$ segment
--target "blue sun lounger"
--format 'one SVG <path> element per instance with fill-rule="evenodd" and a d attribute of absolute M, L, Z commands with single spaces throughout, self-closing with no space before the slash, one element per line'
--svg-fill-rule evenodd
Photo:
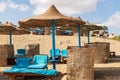
<path fill-rule="evenodd" d="M 16 65 L 11 68 L 29 68 L 27 67 L 31 64 L 31 60 L 33 59 L 29 58 L 17 58 L 16 61 Z"/>
<path fill-rule="evenodd" d="M 29 66 L 28 67 L 28 68 L 35 69 L 45 69 L 46 68 L 47 70 L 47 66 L 49 59 L 48 55 L 42 54 L 44 55 L 41 54 L 39 55 L 35 55 L 33 58 L 32 64 Z"/>
<path fill-rule="evenodd" d="M 57 70 L 53 69 L 48 69 L 50 70 L 46 69 L 35 69 L 21 68 L 11 68 L 3 71 L 3 75 L 5 75 L 9 77 L 10 79 L 11 80 L 18 80 L 17 77 L 26 77 L 35 76 L 33 77 L 38 76 L 48 78 L 50 80 L 54 80 L 51 78 L 55 78 L 53 77 L 57 76 Z"/>
<path fill-rule="evenodd" d="M 39 69 L 37 66 L 37 69 L 35 65 L 35 67 L 33 66 L 35 68 L 29 68 L 31 64 L 30 65 L 31 61 L 31 58 L 17 58 L 16 63 L 16 65 L 9 69 L 3 71 L 3 75 L 8 75 L 6 76 L 10 77 L 11 80 L 16 80 L 16 77 L 21 76 L 39 76 L 52 77 L 57 75 L 57 70 L 53 69 Z M 35 55 L 34 59 L 36 63 L 38 60 L 38 63 L 41 59 L 38 58 L 42 58 L 38 55 Z M 44 60 L 45 62 L 46 64 L 46 59 Z"/>

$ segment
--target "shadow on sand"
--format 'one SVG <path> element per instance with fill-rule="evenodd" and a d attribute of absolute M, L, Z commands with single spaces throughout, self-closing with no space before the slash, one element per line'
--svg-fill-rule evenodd
<path fill-rule="evenodd" d="M 109 63 L 113 63 L 120 62 L 120 55 L 117 55 L 117 56 L 110 58 L 109 58 L 107 62 Z"/>
<path fill-rule="evenodd" d="M 117 67 L 112 67 L 110 68 L 95 68 L 94 70 L 95 80 L 120 80 L 120 67 L 115 68 Z"/>
<path fill-rule="evenodd" d="M 111 67 L 107 68 L 101 67 L 103 68 L 95 68 L 94 71 L 95 80 L 120 80 L 120 67 Z M 115 56 L 117 57 L 109 58 L 108 63 L 113 63 L 120 62 L 120 55 Z"/>

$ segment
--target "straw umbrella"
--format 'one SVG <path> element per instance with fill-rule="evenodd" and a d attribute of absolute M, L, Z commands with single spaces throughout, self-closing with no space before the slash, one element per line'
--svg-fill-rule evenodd
<path fill-rule="evenodd" d="M 1 26 L 0 30 L 0 34 L 5 35 L 10 35 L 10 45 L 12 45 L 12 35 L 19 35 L 26 34 L 30 34 L 30 31 L 24 30 L 25 29 L 20 29 L 20 28 L 16 26 L 11 23 L 5 22 L 7 23 L 3 24 L 3 26 Z"/>
<path fill-rule="evenodd" d="M 54 30 L 55 28 L 53 27 L 58 26 L 62 26 L 68 24 L 72 24 L 76 23 L 76 20 L 71 17 L 68 17 L 62 14 L 58 11 L 54 5 L 52 5 L 52 6 L 48 8 L 48 10 L 44 13 L 40 15 L 30 18 L 24 19 L 19 21 L 20 26 L 26 28 L 30 28 L 32 26 L 33 27 L 42 26 L 51 27 L 52 25 L 52 48 L 54 52 L 53 61 L 53 69 L 56 69 L 55 60 L 55 37 Z"/>
<path fill-rule="evenodd" d="M 0 31 L 8 31 L 15 30 L 15 28 L 10 25 L 11 24 L 7 22 L 4 24 L 0 22 Z"/>
<path fill-rule="evenodd" d="M 0 31 L 2 31 L 2 29 L 4 26 L 5 25 L 0 22 Z"/>
<path fill-rule="evenodd" d="M 0 31 L 2 35 L 4 31 L 5 34 L 6 32 L 10 34 L 10 46 L 11 44 L 12 39 L 11 41 L 11 39 L 12 35 L 11 37 L 11 32 L 12 30 L 16 30 L 17 29 L 12 26 L 7 22 L 6 23 L 1 25 L 0 27 Z"/>
<path fill-rule="evenodd" d="M 88 43 L 90 43 L 90 31 L 95 30 L 99 30 L 104 29 L 102 27 L 96 24 L 89 23 L 88 20 L 83 26 L 82 30 L 85 31 L 87 31 L 88 35 Z"/>

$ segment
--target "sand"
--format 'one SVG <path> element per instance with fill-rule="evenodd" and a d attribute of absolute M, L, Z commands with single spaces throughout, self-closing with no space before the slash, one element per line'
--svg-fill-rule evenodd
<path fill-rule="evenodd" d="M 52 47 L 52 42 L 51 44 L 52 40 L 51 42 L 51 36 L 45 36 L 47 35 L 42 36 L 38 35 L 13 35 L 13 41 L 12 41 L 14 45 L 14 46 L 15 53 L 17 49 L 20 48 L 25 48 L 25 45 L 32 44 L 36 44 L 36 43 L 40 44 L 40 54 L 49 54 L 49 51 Z M 58 48 L 62 50 L 62 49 L 66 49 L 68 45 L 69 46 L 77 46 L 78 44 L 78 39 L 77 35 L 75 36 L 56 36 L 56 48 Z M 91 37 L 91 42 L 109 42 L 110 44 L 110 49 L 111 51 L 115 51 L 118 56 L 120 53 L 120 48 L 119 50 L 120 46 L 120 41 L 116 41 L 108 39 L 103 38 Z M 7 35 L 0 35 L 0 44 L 9 44 L 9 36 Z M 84 46 L 84 43 L 87 43 L 87 37 L 81 37 L 82 46 Z"/>
<path fill-rule="evenodd" d="M 92 37 L 91 38 L 91 42 L 109 42 L 110 44 L 110 51 L 115 51 L 115 52 L 118 57 L 109 59 L 108 63 L 104 64 L 95 64 L 94 69 L 95 67 L 95 80 L 120 80 L 119 73 L 117 72 L 120 72 L 120 56 L 119 58 L 120 52 L 120 41 L 116 41 L 104 38 Z M 51 40 L 51 36 L 45 36 L 47 35 L 42 36 L 38 35 L 13 35 L 13 42 L 15 50 L 15 53 L 18 48 L 25 48 L 25 45 L 32 44 L 36 44 L 36 43 L 40 44 L 40 54 L 49 54 L 49 50 L 51 49 L 52 45 Z M 78 39 L 77 35 L 75 36 L 56 36 L 56 48 L 58 48 L 62 50 L 62 49 L 66 49 L 68 45 L 69 46 L 75 46 L 79 45 L 76 43 L 78 43 Z M 66 80 L 66 64 L 57 64 L 56 67 L 59 72 L 61 72 L 61 75 L 57 76 L 54 80 Z M 0 35 L 0 44 L 9 44 L 9 36 L 7 35 Z M 87 43 L 87 37 L 81 37 L 82 46 L 84 46 L 84 43 Z M 50 69 L 52 68 L 52 64 L 49 64 L 48 67 Z M 4 70 L 4 68 L 0 68 L 0 70 Z"/>

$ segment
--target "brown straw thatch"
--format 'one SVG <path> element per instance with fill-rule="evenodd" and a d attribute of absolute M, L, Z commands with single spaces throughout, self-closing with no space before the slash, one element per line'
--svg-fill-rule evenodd
<path fill-rule="evenodd" d="M 3 31 L 4 23 L 3 25 L 0 21 L 0 31 Z"/>
<path fill-rule="evenodd" d="M 82 27 L 82 31 L 95 30 L 99 30 L 104 29 L 102 27 L 97 25 L 97 24 L 90 23 L 87 21 Z"/>
<path fill-rule="evenodd" d="M 7 22 L 4 24 L 0 22 L 0 30 L 3 31 L 7 31 L 14 30 L 14 28 L 10 25 L 12 24 Z"/>
<path fill-rule="evenodd" d="M 4 26 L 3 27 L 3 31 L 11 31 L 16 30 L 16 29 L 12 23 L 9 23 L 7 22 L 3 24 Z"/>
<path fill-rule="evenodd" d="M 32 33 L 28 30 L 26 30 L 19 27 L 17 27 L 16 30 L 15 30 L 11 33 L 14 35 L 19 35 L 28 34 Z"/>
<path fill-rule="evenodd" d="M 26 34 L 30 34 L 30 31 L 25 30 L 20 28 L 15 25 L 14 25 L 11 23 L 6 22 L 5 24 L 0 23 L 0 34 L 9 35 L 11 31 L 13 35 L 19 35 Z"/>
<path fill-rule="evenodd" d="M 80 21 L 82 25 L 83 23 L 83 22 L 71 17 L 68 17 L 62 14 L 58 11 L 54 5 L 52 5 L 52 6 L 48 8 L 48 10 L 44 13 L 40 15 L 30 18 L 24 19 L 19 21 L 20 26 L 25 28 L 32 27 L 36 27 L 41 26 L 50 27 L 51 25 L 51 20 L 55 20 L 55 26 L 60 26 L 68 24 L 74 24 L 75 23 L 76 25 L 76 21 L 80 23 Z"/>

